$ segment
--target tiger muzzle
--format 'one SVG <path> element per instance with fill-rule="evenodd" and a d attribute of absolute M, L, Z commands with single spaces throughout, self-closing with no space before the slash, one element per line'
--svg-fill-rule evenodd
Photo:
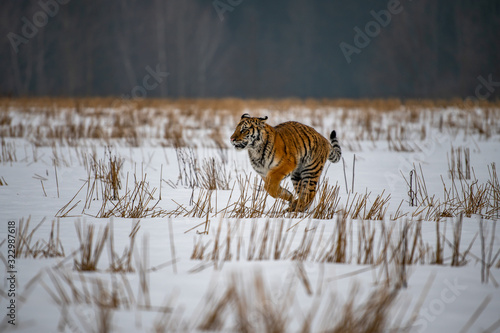
<path fill-rule="evenodd" d="M 247 146 L 247 142 L 243 141 L 237 141 L 233 138 L 231 138 L 231 143 L 237 150 L 243 149 Z"/>

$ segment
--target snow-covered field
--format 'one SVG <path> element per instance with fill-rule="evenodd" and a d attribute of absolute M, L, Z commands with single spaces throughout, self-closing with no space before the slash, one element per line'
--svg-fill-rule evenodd
<path fill-rule="evenodd" d="M 3 263 L 0 331 L 47 332 L 245 331 L 343 331 L 478 332 L 500 330 L 500 226 L 495 228 L 500 212 L 500 188 L 495 168 L 500 164 L 500 110 L 496 108 L 424 107 L 398 107 L 387 111 L 369 108 L 293 105 L 281 109 L 262 106 L 206 108 L 165 104 L 139 108 L 123 105 L 107 107 L 74 106 L 23 106 L 4 104 L 0 112 L 1 151 L 0 156 L 0 254 Z M 325 136 L 335 128 L 343 150 L 343 162 L 329 165 L 323 175 L 323 186 L 309 212 L 292 216 L 282 211 L 285 205 L 265 196 L 244 152 L 237 152 L 229 146 L 229 138 L 242 113 L 268 115 L 271 126 L 292 119 L 312 126 Z M 15 259 L 12 254 L 14 239 L 17 245 Z"/>

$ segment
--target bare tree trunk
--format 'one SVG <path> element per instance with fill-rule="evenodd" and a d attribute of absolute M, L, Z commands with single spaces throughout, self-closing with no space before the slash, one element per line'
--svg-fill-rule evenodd
<path fill-rule="evenodd" d="M 21 73 L 19 65 L 18 56 L 12 49 L 11 54 L 11 62 L 12 66 L 11 66 L 14 76 L 14 80 L 17 94 L 20 95 L 24 94 L 23 87 Z"/>
<path fill-rule="evenodd" d="M 79 76 L 79 72 L 78 59 L 75 40 L 74 38 L 68 38 L 61 40 L 59 46 L 62 55 L 61 68 L 62 82 L 63 84 L 61 88 L 64 94 L 72 95 L 77 93 L 78 82 L 82 80 L 83 78 Z M 78 22 L 75 22 L 76 18 L 72 17 L 68 14 L 63 15 L 59 15 L 62 23 L 63 30 L 70 36 L 75 36 L 76 32 L 75 25 L 78 25 Z"/>
<path fill-rule="evenodd" d="M 176 41 L 175 45 L 177 46 L 176 51 L 177 69 L 177 96 L 186 96 L 187 90 L 187 84 L 188 68 L 187 63 L 189 66 L 188 54 L 186 44 L 186 35 L 185 28 L 189 19 L 190 15 L 195 16 L 195 13 L 189 13 L 188 4 L 189 6 L 190 1 L 180 1 L 168 8 L 167 16 L 171 18 L 174 11 L 178 13 L 175 18 L 176 26 L 178 27 L 176 37 Z"/>
<path fill-rule="evenodd" d="M 37 44 L 38 44 L 36 60 L 36 85 L 35 90 L 37 95 L 42 95 L 46 94 L 47 84 L 44 71 L 45 67 L 45 47 L 44 43 L 45 39 L 45 35 L 43 29 L 40 29 L 37 38 Z"/>
<path fill-rule="evenodd" d="M 129 46 L 129 42 L 133 34 L 129 33 L 129 26 L 130 22 L 129 20 L 130 8 L 128 0 L 120 1 L 121 9 L 121 13 L 120 17 L 121 21 L 116 30 L 117 41 L 122 61 L 124 67 L 125 73 L 128 79 L 130 87 L 134 87 L 137 83 L 137 79 L 131 59 L 130 54 L 131 50 Z"/>
<path fill-rule="evenodd" d="M 85 59 L 86 63 L 85 75 L 86 91 L 87 96 L 91 96 L 94 92 L 93 87 L 93 51 L 92 53 L 93 47 L 93 35 L 89 34 L 86 37 L 86 43 L 85 51 L 86 55 Z"/>
<path fill-rule="evenodd" d="M 212 13 L 208 10 L 204 10 L 200 17 L 199 23 L 196 36 L 196 44 L 199 45 L 198 52 L 199 50 L 198 71 L 198 96 L 205 97 L 207 93 L 207 71 L 210 65 L 211 67 L 215 60 L 215 55 L 221 43 L 222 31 L 218 25 L 214 22 Z"/>
<path fill-rule="evenodd" d="M 167 67 L 167 57 L 166 32 L 166 28 L 164 12 L 163 5 L 164 1 L 160 0 L 156 0 L 155 4 L 156 24 L 157 34 L 158 62 L 162 71 L 166 71 Z M 160 91 L 160 97 L 167 97 L 167 79 L 159 85 Z"/>

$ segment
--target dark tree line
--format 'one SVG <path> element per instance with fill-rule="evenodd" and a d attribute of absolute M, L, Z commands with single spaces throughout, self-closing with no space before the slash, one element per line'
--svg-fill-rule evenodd
<path fill-rule="evenodd" d="M 490 99 L 500 97 L 500 1 L 466 0 L 371 1 L 367 2 L 283 0 L 268 1 L 248 0 L 105 0 L 6 0 L 1 2 L 0 94 L 18 96 L 31 95 L 185 97 L 375 97 L 444 98 L 474 96 L 477 86 L 489 80 L 489 90 L 481 90 Z M 358 50 L 349 55 L 350 63 L 340 47 L 343 42 Z M 384 10 L 397 5 L 397 10 L 389 18 L 383 16 Z M 366 36 L 356 36 L 355 27 Z"/>

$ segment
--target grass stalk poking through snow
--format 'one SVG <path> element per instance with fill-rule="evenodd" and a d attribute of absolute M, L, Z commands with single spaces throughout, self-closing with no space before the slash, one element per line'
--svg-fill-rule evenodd
<path fill-rule="evenodd" d="M 77 271 L 93 271 L 97 270 L 97 265 L 103 250 L 109 231 L 109 224 L 103 228 L 101 227 L 94 238 L 95 230 L 95 226 L 92 224 L 88 224 L 77 221 L 75 225 L 80 246 L 79 254 L 76 255 L 74 259 L 74 266 Z"/>
<path fill-rule="evenodd" d="M 16 250 L 15 254 L 17 258 L 40 258 L 59 257 L 64 256 L 64 249 L 60 240 L 59 228 L 60 226 L 59 219 L 52 221 L 49 237 L 47 240 L 43 239 L 38 239 L 35 243 L 33 238 L 36 232 L 45 221 L 45 218 L 40 221 L 31 231 L 29 229 L 31 217 L 26 218 L 28 219 L 20 218 L 18 226 L 16 230 Z"/>

